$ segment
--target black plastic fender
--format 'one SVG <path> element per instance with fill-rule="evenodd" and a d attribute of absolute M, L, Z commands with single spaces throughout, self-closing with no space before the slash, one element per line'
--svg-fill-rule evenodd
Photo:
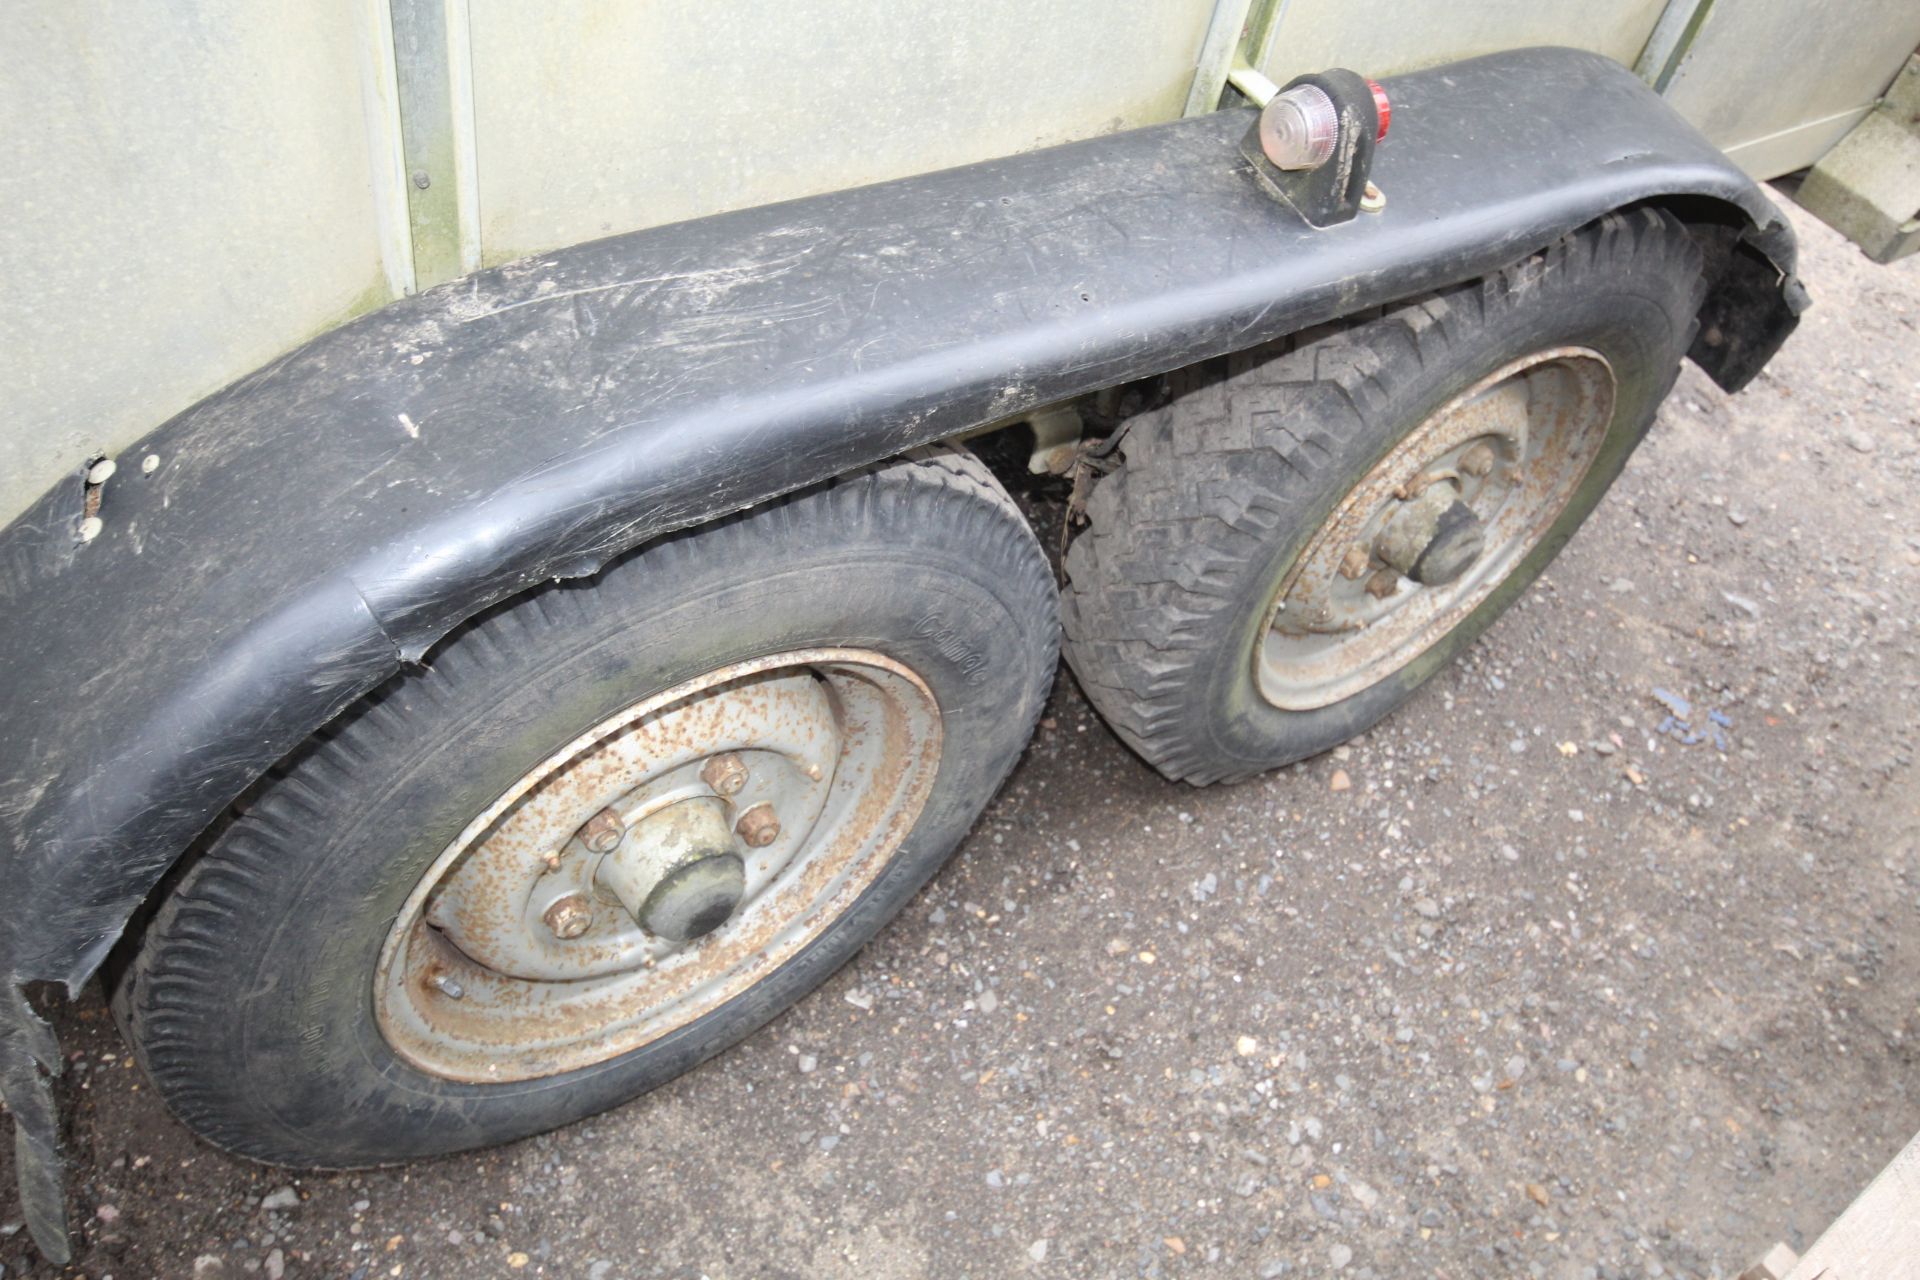
<path fill-rule="evenodd" d="M 544 579 L 585 575 L 632 546 L 938 438 L 1062 398 L 1173 368 L 1507 265 L 1615 207 L 1656 199 L 1715 231 L 1717 279 L 1694 356 L 1730 389 L 1758 372 L 1803 307 L 1786 223 L 1750 180 L 1628 72 L 1601 57 L 1531 48 L 1392 79 L 1395 124 L 1372 169 L 1387 208 L 1320 231 L 1259 190 L 1237 148 L 1252 116 L 1243 108 L 956 169 L 604 239 L 492 269 L 400 302 L 327 333 L 179 415 L 118 456 L 116 473 L 89 499 L 79 470 L 0 533 L 0 818 L 6 894 L 0 917 L 0 1085 L 21 1124 L 22 1173 L 30 1184 L 54 1147 L 49 1108 L 36 1105 L 57 1059 L 20 989 L 42 979 L 78 990 L 179 853 L 276 760 L 467 617 Z M 59 1204 L 44 1204 L 45 1183 L 27 1206 L 37 1237 L 55 1253 Z M 98 536 L 79 536 L 89 502 L 97 500 Z"/>

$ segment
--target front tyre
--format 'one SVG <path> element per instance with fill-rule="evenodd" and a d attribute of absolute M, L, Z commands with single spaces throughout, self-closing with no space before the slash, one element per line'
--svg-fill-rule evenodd
<path fill-rule="evenodd" d="M 835 971 L 918 890 L 960 840 L 1017 758 L 1047 694 L 1056 657 L 1056 606 L 1049 568 L 1017 510 L 970 455 L 943 452 L 874 469 L 641 550 L 586 581 L 545 588 L 487 613 L 439 646 L 422 669 L 395 678 L 283 764 L 209 842 L 157 910 L 115 998 L 131 1043 L 167 1102 L 188 1125 L 222 1148 L 276 1164 L 353 1168 L 522 1138 L 602 1110 L 656 1086 L 751 1033 Z"/>

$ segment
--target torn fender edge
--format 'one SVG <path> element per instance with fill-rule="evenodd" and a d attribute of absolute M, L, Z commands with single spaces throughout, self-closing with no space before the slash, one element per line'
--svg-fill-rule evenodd
<path fill-rule="evenodd" d="M 64 1161 L 60 1157 L 58 1117 L 52 1082 L 61 1073 L 63 1062 L 50 1026 L 31 1008 L 22 990 L 9 984 L 0 993 L 0 1092 L 13 1116 L 16 1173 L 26 1225 L 41 1253 L 54 1265 L 66 1265 L 72 1254 L 66 1230 Z"/>
<path fill-rule="evenodd" d="M 263 671 L 248 651 L 208 655 L 200 680 L 178 691 L 171 721 L 190 735 L 194 726 L 234 713 L 251 720 L 244 731 L 270 741 L 312 732 L 284 722 L 293 703 L 260 703 L 253 693 L 259 679 L 311 682 L 321 672 L 345 681 L 328 720 L 362 696 L 344 691 L 360 683 L 375 684 L 401 667 L 400 651 L 381 631 L 362 597 L 342 580 L 320 590 L 266 625 L 286 659 L 280 671 Z M 25 1222 L 37 1247 L 50 1262 L 64 1266 L 73 1254 L 65 1220 L 65 1173 L 54 1088 L 65 1064 L 50 1026 L 33 1008 L 24 989 L 31 980 L 61 981 L 71 998 L 104 960 L 126 924 L 124 917 L 111 929 L 91 932 L 71 971 L 58 978 L 14 972 L 0 987 L 0 1095 L 14 1119 L 16 1172 Z M 120 782 L 191 805 L 203 788 L 244 790 L 258 773 L 234 759 L 225 770 L 181 775 L 179 752 L 163 739 L 136 745 L 131 759 L 152 769 L 148 775 L 97 774 L 87 781 L 108 785 Z M 101 847 L 75 850 L 76 856 L 110 856 L 112 838 L 103 832 Z M 138 874 L 161 876 L 174 859 L 166 856 Z M 236 699 L 247 705 L 229 711 Z"/>
<path fill-rule="evenodd" d="M 1790 229 L 1760 189 L 1631 74 L 1595 54 L 1530 48 L 1391 79 L 1397 122 L 1372 171 L 1387 208 L 1317 231 L 1259 191 L 1236 147 L 1252 113 L 1227 111 L 926 175 L 637 232 L 518 261 L 401 301 L 321 336 L 175 417 L 121 455 L 124 464 L 99 491 L 99 536 L 80 541 L 83 491 L 77 472 L 0 532 L 0 647 L 12 667 L 0 694 L 0 868 L 17 891 L 0 912 L 0 973 L 8 976 L 0 1080 L 39 1177 L 55 1151 L 44 1033 L 17 991 L 45 979 L 77 992 L 178 854 L 271 765 L 474 613 L 549 579 L 587 575 L 634 546 L 991 420 L 1261 343 L 1311 325 L 1501 269 L 1613 209 L 1647 201 L 1682 203 L 1725 237 L 1695 359 L 1730 390 L 1750 379 L 1791 329 L 1800 304 Z"/>

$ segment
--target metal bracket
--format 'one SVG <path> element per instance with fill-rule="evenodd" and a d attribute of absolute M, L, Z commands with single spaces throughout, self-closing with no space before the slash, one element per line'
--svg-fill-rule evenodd
<path fill-rule="evenodd" d="M 390 0 L 401 133 L 416 288 L 424 289 L 476 270 L 480 263 L 473 111 L 466 0 Z"/>
<path fill-rule="evenodd" d="M 1669 0 L 1634 67 L 1634 72 L 1657 92 L 1664 94 L 1681 68 L 1713 8 L 1714 0 Z"/>
<path fill-rule="evenodd" d="M 1266 98 L 1250 92 L 1242 77 L 1254 67 L 1264 63 L 1284 0 L 1216 0 L 1196 63 L 1195 74 L 1182 115 L 1188 117 L 1210 113 L 1220 108 L 1223 92 L 1229 84 L 1251 99 L 1256 106 L 1264 106 Z M 1270 96 L 1273 90 L 1272 83 L 1253 71 Z"/>

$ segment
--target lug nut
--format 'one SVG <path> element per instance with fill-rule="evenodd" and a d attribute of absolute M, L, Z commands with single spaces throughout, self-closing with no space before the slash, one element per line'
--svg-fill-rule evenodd
<path fill-rule="evenodd" d="M 1384 599 L 1392 595 L 1397 591 L 1400 575 L 1393 569 L 1383 568 L 1372 575 L 1366 585 L 1367 592 L 1378 599 Z"/>
<path fill-rule="evenodd" d="M 625 828 L 612 809 L 603 809 L 587 821 L 579 830 L 579 837 L 589 850 L 603 854 L 611 851 L 619 844 L 625 833 Z"/>
<path fill-rule="evenodd" d="M 1357 544 L 1349 548 L 1339 567 L 1340 575 L 1349 580 L 1357 580 L 1366 574 L 1371 561 L 1371 554 L 1367 547 Z"/>
<path fill-rule="evenodd" d="M 1462 473 L 1475 478 L 1484 477 L 1490 473 L 1495 462 L 1495 454 L 1492 448 L 1483 442 L 1475 445 L 1462 456 L 1458 465 Z"/>
<path fill-rule="evenodd" d="M 431 985 L 450 999 L 459 1000 L 463 998 L 465 993 L 462 985 L 455 979 L 443 972 L 436 972 L 430 979 Z"/>
<path fill-rule="evenodd" d="M 563 940 L 572 940 L 584 935 L 591 926 L 593 920 L 591 907 L 585 898 L 575 893 L 561 897 L 550 905 L 543 916 L 544 923 L 556 937 Z"/>
<path fill-rule="evenodd" d="M 763 848 L 769 845 L 780 835 L 780 824 L 770 804 L 763 803 L 752 806 L 738 820 L 735 827 L 736 833 L 745 844 L 753 848 Z"/>
<path fill-rule="evenodd" d="M 736 753 L 728 753 L 710 758 L 701 771 L 701 778 L 716 794 L 729 797 L 739 793 L 747 782 L 748 773 L 744 763 Z"/>

